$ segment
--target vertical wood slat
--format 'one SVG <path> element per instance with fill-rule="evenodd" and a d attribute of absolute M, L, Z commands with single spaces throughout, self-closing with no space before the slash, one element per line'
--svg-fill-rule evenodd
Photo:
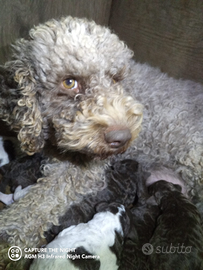
<path fill-rule="evenodd" d="M 140 62 L 147 62 L 154 66 L 160 67 L 162 71 L 168 73 L 172 76 L 179 78 L 186 78 L 198 81 L 203 83 L 203 0 L 117 0 L 113 0 L 112 5 L 112 11 L 110 21 L 110 25 L 120 37 L 132 48 L 135 53 L 135 59 Z"/>
<path fill-rule="evenodd" d="M 79 17 L 85 17 L 95 21 L 99 24 L 104 25 L 108 25 L 109 18 L 111 6 L 111 0 L 44 0 L 0 0 L 0 64 L 4 63 L 8 58 L 10 44 L 14 42 L 18 38 L 27 36 L 30 28 L 46 21 L 52 18 L 58 18 L 69 15 Z"/>

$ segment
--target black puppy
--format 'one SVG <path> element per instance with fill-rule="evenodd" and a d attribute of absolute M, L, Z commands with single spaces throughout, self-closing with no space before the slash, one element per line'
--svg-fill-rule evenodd
<path fill-rule="evenodd" d="M 0 199 L 4 204 L 8 205 L 12 203 L 16 200 L 25 195 L 28 190 L 30 185 L 35 184 L 38 178 L 42 177 L 42 174 L 40 168 L 42 164 L 44 157 L 40 154 L 35 154 L 32 156 L 26 156 L 15 159 L 1 167 L 0 170 L 1 179 L 0 184 Z M 4 194 L 9 187 L 12 193 L 8 194 Z"/>
<path fill-rule="evenodd" d="M 149 173 L 144 172 L 140 165 L 136 172 L 132 170 L 131 173 L 132 177 L 134 177 L 137 187 L 136 195 L 137 197 L 132 208 L 128 212 L 130 218 L 131 224 L 129 231 L 124 241 L 123 248 L 119 270 L 148 270 L 147 259 L 147 255 L 143 251 L 143 245 L 148 243 L 154 232 L 156 224 L 156 220 L 159 214 L 160 214 L 160 210 L 153 196 L 149 195 L 146 185 L 146 180 L 149 176 Z"/>
<path fill-rule="evenodd" d="M 158 219 L 156 229 L 150 241 L 151 247 L 153 250 L 152 254 L 148 256 L 148 262 L 151 270 L 177 270 L 203 270 L 203 231 L 201 225 L 201 218 L 196 208 L 181 192 L 181 187 L 165 181 L 157 181 L 149 187 L 149 193 L 154 196 L 156 201 L 160 208 L 161 214 Z"/>
<path fill-rule="evenodd" d="M 96 213 L 96 205 L 102 202 L 109 203 L 115 202 L 123 205 L 128 208 L 133 204 L 136 199 L 137 190 L 137 186 L 136 173 L 138 170 L 138 163 L 133 160 L 122 160 L 124 161 L 116 162 L 106 170 L 108 180 L 107 185 L 103 190 L 98 192 L 93 195 L 86 195 L 83 200 L 80 204 L 74 204 L 68 209 L 64 215 L 59 218 L 59 226 L 53 226 L 51 230 L 46 234 L 48 242 L 54 238 L 57 234 L 66 228 L 72 225 L 76 225 L 83 222 L 88 222 Z M 50 234 L 52 236 L 50 239 Z"/>

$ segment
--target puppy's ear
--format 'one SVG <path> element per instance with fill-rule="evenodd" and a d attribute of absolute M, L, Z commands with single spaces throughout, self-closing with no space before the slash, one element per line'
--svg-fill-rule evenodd
<path fill-rule="evenodd" d="M 42 130 L 42 118 L 39 104 L 37 98 L 36 87 L 36 83 L 33 77 L 34 72 L 33 71 L 31 65 L 26 57 L 25 41 L 22 41 L 22 48 L 20 47 L 21 43 L 18 41 L 18 51 L 21 50 L 19 54 L 14 56 L 15 60 L 6 63 L 4 67 L 0 67 L 0 118 L 7 122 L 14 131 L 18 133 L 18 138 L 21 143 L 21 149 L 31 155 L 43 148 L 44 140 Z"/>

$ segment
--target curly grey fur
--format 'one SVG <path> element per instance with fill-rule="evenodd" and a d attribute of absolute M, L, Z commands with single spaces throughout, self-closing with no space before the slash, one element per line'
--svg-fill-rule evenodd
<path fill-rule="evenodd" d="M 94 194 L 89 194 L 84 196 L 82 201 L 78 204 L 73 203 L 63 216 L 59 217 L 59 222 L 60 226 L 53 226 L 50 231 L 51 235 L 55 236 L 64 229 L 72 225 L 76 225 L 82 222 L 88 222 L 93 216 L 96 212 L 96 205 L 102 202 L 108 203 L 115 202 L 123 205 L 128 208 L 132 206 L 136 199 L 137 193 L 137 186 L 141 185 L 139 180 L 144 181 L 148 177 L 142 178 L 140 175 L 140 170 L 136 161 L 132 160 L 122 160 L 121 162 L 117 162 L 106 169 L 106 181 L 107 187 Z M 46 236 L 50 236 L 47 233 Z"/>
<path fill-rule="evenodd" d="M 161 73 L 159 69 L 151 67 L 145 64 L 141 64 L 132 62 L 131 69 L 131 76 L 124 80 L 123 83 L 131 94 L 144 105 L 143 122 L 141 131 L 138 138 L 130 149 L 125 154 L 125 158 L 136 157 L 137 161 L 145 165 L 146 168 L 150 168 L 157 164 L 161 164 L 179 173 L 191 191 L 196 181 L 201 186 L 203 179 L 203 105 L 203 85 L 190 81 L 177 80 L 169 77 L 165 74 Z M 130 85 L 134 86 L 133 91 Z"/>

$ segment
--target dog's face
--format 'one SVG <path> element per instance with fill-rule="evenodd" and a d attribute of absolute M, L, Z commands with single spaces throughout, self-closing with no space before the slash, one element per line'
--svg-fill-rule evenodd
<path fill-rule="evenodd" d="M 22 147 L 28 153 L 33 154 L 41 149 L 48 138 L 56 142 L 57 146 L 66 151 L 77 151 L 104 157 L 125 151 L 129 145 L 137 136 L 140 130 L 142 118 L 142 106 L 130 97 L 121 86 L 121 81 L 128 76 L 130 61 L 132 53 L 119 39 L 106 28 L 97 25 L 93 22 L 68 17 L 59 21 L 52 20 L 31 30 L 30 35 L 30 40 L 19 40 L 15 46 L 14 61 L 8 62 L 5 66 L 17 83 L 17 89 L 13 91 L 12 104 L 8 107 L 8 100 L 8 83 L 4 80 L 2 90 L 4 98 L 2 102 L 4 108 L 0 113 L 19 134 Z"/>

